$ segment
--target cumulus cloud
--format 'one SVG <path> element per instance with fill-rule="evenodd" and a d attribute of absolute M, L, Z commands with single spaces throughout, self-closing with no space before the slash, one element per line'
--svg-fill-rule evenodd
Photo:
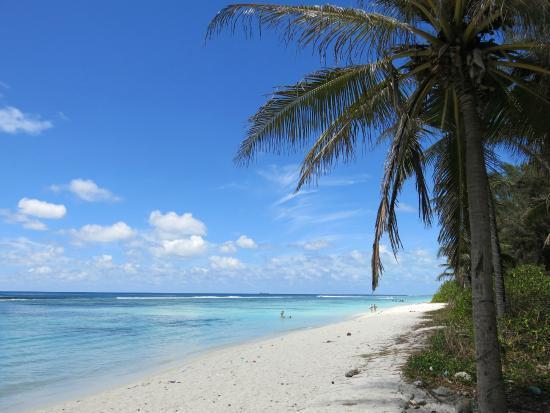
<path fill-rule="evenodd" d="M 121 200 L 110 191 L 107 189 L 99 187 L 93 180 L 87 179 L 74 179 L 65 185 L 53 185 L 49 188 L 56 192 L 64 190 L 71 192 L 79 198 L 85 201 L 89 202 L 112 201 L 116 201 Z"/>
<path fill-rule="evenodd" d="M 224 243 L 219 247 L 220 252 L 225 254 L 229 254 L 234 253 L 237 251 L 237 247 L 236 247 L 234 242 L 232 241 L 228 241 Z"/>
<path fill-rule="evenodd" d="M 104 226 L 92 224 L 85 225 L 79 230 L 73 230 L 72 233 L 77 240 L 85 242 L 92 242 L 107 243 L 127 240 L 131 238 L 135 235 L 135 231 L 125 223 L 120 221 L 110 226 Z"/>
<path fill-rule="evenodd" d="M 207 249 L 207 243 L 200 235 L 193 235 L 190 237 L 185 239 L 163 240 L 161 242 L 158 246 L 152 248 L 153 253 L 158 256 L 172 256 L 184 258 L 191 258 L 203 254 Z"/>
<path fill-rule="evenodd" d="M 56 204 L 50 203 L 36 199 L 22 198 L 18 204 L 19 212 L 25 215 L 48 219 L 58 219 L 63 218 L 66 214 L 66 207 L 61 204 Z"/>
<path fill-rule="evenodd" d="M 212 268 L 216 270 L 239 270 L 245 268 L 245 264 L 236 258 L 232 257 L 216 256 L 209 257 Z"/>
<path fill-rule="evenodd" d="M 65 206 L 61 204 L 54 204 L 35 199 L 23 198 L 18 202 L 18 210 L 14 212 L 8 209 L 0 210 L 0 216 L 4 216 L 4 222 L 11 224 L 21 224 L 24 228 L 39 231 L 44 231 L 48 228 L 45 224 L 36 218 L 49 219 L 60 219 L 64 217 L 67 211 Z"/>
<path fill-rule="evenodd" d="M 25 133 L 33 135 L 37 135 L 53 126 L 52 122 L 45 120 L 41 120 L 39 116 L 24 113 L 20 110 L 10 105 L 0 109 L 0 131 L 10 134 Z"/>
<path fill-rule="evenodd" d="M 257 244 L 256 243 L 253 239 L 246 236 L 247 235 L 242 235 L 237 239 L 236 243 L 240 248 L 247 249 L 253 249 L 257 248 Z"/>
<path fill-rule="evenodd" d="M 190 235 L 202 236 L 206 235 L 207 229 L 205 224 L 201 221 L 193 217 L 192 213 L 186 213 L 179 215 L 174 212 L 168 212 L 164 214 L 158 210 L 156 210 L 150 213 L 149 222 L 157 231 L 162 238 L 169 239 L 178 239 L 184 236 L 192 236 Z"/>

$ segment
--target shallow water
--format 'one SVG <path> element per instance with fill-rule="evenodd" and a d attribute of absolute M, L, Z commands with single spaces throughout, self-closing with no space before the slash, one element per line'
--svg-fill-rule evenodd
<path fill-rule="evenodd" d="M 213 347 L 241 342 L 264 335 L 274 334 L 295 329 L 316 326 L 345 319 L 366 311 L 374 302 L 380 308 L 426 301 L 430 296 L 311 295 L 182 294 L 88 293 L 58 293 L 0 292 L 0 411 L 16 411 L 83 394 L 164 366 Z M 284 309 L 289 318 L 281 319 L 280 311 Z"/>

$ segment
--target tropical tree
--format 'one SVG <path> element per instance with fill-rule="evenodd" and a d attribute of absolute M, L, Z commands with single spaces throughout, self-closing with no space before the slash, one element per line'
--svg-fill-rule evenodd
<path fill-rule="evenodd" d="M 447 263 L 452 269 L 458 284 L 464 287 L 470 287 L 470 263 L 469 246 L 470 232 L 468 218 L 468 206 L 465 171 L 467 166 L 464 162 L 464 145 L 460 136 L 450 130 L 446 135 L 425 151 L 427 162 L 433 166 L 434 184 L 433 193 L 434 212 L 438 215 L 440 227 L 438 241 L 440 245 L 439 255 L 447 257 Z M 496 314 L 500 318 L 505 314 L 506 304 L 500 244 L 492 193 L 489 198 L 491 233 L 491 248 L 494 277 Z M 484 155 L 487 169 L 494 175 L 499 175 L 500 164 L 491 145 L 486 145 Z"/>
<path fill-rule="evenodd" d="M 505 165 L 503 174 L 495 174 L 491 176 L 491 182 L 495 196 L 496 216 L 498 223 L 505 264 L 510 268 L 522 264 L 534 264 L 543 265 L 550 270 L 550 176 L 544 173 L 544 168 L 540 168 L 533 164 L 525 164 L 520 166 Z"/>
<path fill-rule="evenodd" d="M 523 111 L 517 93 L 527 93 L 542 106 L 548 102 L 532 84 L 534 77 L 550 74 L 548 62 L 541 50 L 547 46 L 546 20 L 549 6 L 547 0 L 373 0 L 369 7 L 347 8 L 332 6 L 289 6 L 258 4 L 239 4 L 226 7 L 211 22 L 208 32 L 210 36 L 227 27 L 234 29 L 241 22 L 248 35 L 257 27 L 278 29 L 285 40 L 295 42 L 299 48 L 313 46 L 323 57 L 331 53 L 337 62 L 343 59 L 348 65 L 316 71 L 296 84 L 277 90 L 252 118 L 248 132 L 239 149 L 237 161 L 248 163 L 257 152 L 309 149 L 303 162 L 298 188 L 327 172 L 339 161 L 352 160 L 361 142 L 387 142 L 388 150 L 375 229 L 372 259 L 372 286 L 376 289 L 382 269 L 379 246 L 382 235 L 387 234 L 395 254 L 401 246 L 396 215 L 399 194 L 407 178 L 415 178 L 418 192 L 421 218 L 428 223 L 431 215 L 430 201 L 424 173 L 425 147 L 428 139 L 441 136 L 441 131 L 453 128 L 464 144 L 465 179 L 470 233 L 470 261 L 477 368 L 478 401 L 482 412 L 506 412 L 493 294 L 489 187 L 484 156 L 484 144 L 488 131 L 481 119 L 490 119 L 493 129 L 502 128 L 511 115 Z M 437 118 L 440 127 L 432 126 Z"/>

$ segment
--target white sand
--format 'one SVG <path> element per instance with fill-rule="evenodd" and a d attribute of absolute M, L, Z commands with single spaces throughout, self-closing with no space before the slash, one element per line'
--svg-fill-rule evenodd
<path fill-rule="evenodd" d="M 425 312 L 440 307 L 436 304 L 416 304 L 396 307 L 343 322 L 312 329 L 296 331 L 278 337 L 216 350 L 189 361 L 179 368 L 145 377 L 140 381 L 91 396 L 35 411 L 43 413 L 63 413 L 140 412 L 144 413 L 185 412 L 400 412 L 413 391 L 417 400 L 426 394 L 402 381 L 399 370 L 408 352 L 418 341 L 413 331 Z M 427 411 L 448 412 L 450 408 L 430 402 L 417 412 Z M 356 367 L 361 373 L 351 378 L 345 377 L 345 372 Z M 407 340 L 396 340 L 406 333 Z"/>

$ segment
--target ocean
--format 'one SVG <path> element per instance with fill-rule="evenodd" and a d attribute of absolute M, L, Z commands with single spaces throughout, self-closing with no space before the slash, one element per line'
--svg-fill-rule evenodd
<path fill-rule="evenodd" d="M 391 296 L 349 295 L 193 294 L 93 293 L 0 292 L 0 412 L 15 412 L 89 394 L 138 377 L 146 373 L 170 367 L 176 363 L 210 349 L 296 329 L 308 328 L 343 320 L 368 311 L 373 303 L 382 308 L 430 300 L 431 296 Z M 284 309 L 286 318 L 279 317 Z"/>

